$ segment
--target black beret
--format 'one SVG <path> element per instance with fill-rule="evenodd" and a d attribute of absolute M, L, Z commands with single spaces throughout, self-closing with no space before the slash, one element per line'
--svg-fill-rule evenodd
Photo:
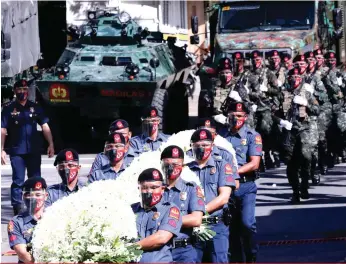
<path fill-rule="evenodd" d="M 249 113 L 249 110 L 247 106 L 242 102 L 233 102 L 229 104 L 228 112 L 242 112 Z"/>
<path fill-rule="evenodd" d="M 219 60 L 218 69 L 219 71 L 226 70 L 232 70 L 232 62 L 228 57 L 224 57 Z"/>
<path fill-rule="evenodd" d="M 157 108 L 152 106 L 147 108 L 146 108 L 143 113 L 142 118 L 143 119 L 150 118 L 159 117 Z"/>
<path fill-rule="evenodd" d="M 199 129 L 195 131 L 191 137 L 191 141 L 192 143 L 196 143 L 196 142 L 204 140 L 213 141 L 213 139 L 212 135 L 210 131 L 206 129 Z"/>
<path fill-rule="evenodd" d="M 236 52 L 232 54 L 233 60 L 245 59 L 244 58 L 243 53 L 239 52 Z"/>
<path fill-rule="evenodd" d="M 214 119 L 212 118 L 202 118 L 200 119 L 199 119 L 196 127 L 197 129 L 202 128 L 216 128 L 216 123 Z"/>
<path fill-rule="evenodd" d="M 277 50 L 273 50 L 269 52 L 268 55 L 270 57 L 276 56 L 280 56 L 280 54 Z"/>
<path fill-rule="evenodd" d="M 305 53 L 304 52 L 305 59 L 311 58 L 315 58 L 313 51 L 309 51 Z"/>
<path fill-rule="evenodd" d="M 139 175 L 138 180 L 138 182 L 153 181 L 163 181 L 163 177 L 161 173 L 158 169 L 152 168 L 150 168 L 145 170 Z"/>
<path fill-rule="evenodd" d="M 125 145 L 126 143 L 125 137 L 120 133 L 115 132 L 110 134 L 109 134 L 106 141 L 108 143 L 121 143 Z"/>
<path fill-rule="evenodd" d="M 259 51 L 258 50 L 254 50 L 251 54 L 250 56 L 253 60 L 254 59 L 258 57 L 262 57 L 262 53 Z"/>
<path fill-rule="evenodd" d="M 79 156 L 77 152 L 73 149 L 69 148 L 67 149 L 61 150 L 56 157 L 55 161 L 54 162 L 54 166 L 57 166 L 58 163 L 70 161 L 79 161 Z"/>
<path fill-rule="evenodd" d="M 328 59 L 332 58 L 336 58 L 336 53 L 332 50 L 330 51 L 329 51 L 325 54 L 325 58 Z"/>
<path fill-rule="evenodd" d="M 287 61 L 291 59 L 293 57 L 291 55 L 287 53 L 283 53 L 282 55 L 282 59 L 283 61 Z"/>
<path fill-rule="evenodd" d="M 14 89 L 18 88 L 19 87 L 28 87 L 28 83 L 27 80 L 23 79 L 16 81 L 13 87 L 14 87 Z"/>
<path fill-rule="evenodd" d="M 293 62 L 304 61 L 305 61 L 305 56 L 303 55 L 297 55 L 293 60 Z"/>
<path fill-rule="evenodd" d="M 47 185 L 45 179 L 41 177 L 31 177 L 24 182 L 23 189 L 24 192 L 38 190 L 47 189 Z"/>
<path fill-rule="evenodd" d="M 109 132 L 112 133 L 116 131 L 116 130 L 125 129 L 123 128 L 128 128 L 129 126 L 128 122 L 126 120 L 120 119 L 118 119 L 111 123 L 111 124 L 109 128 Z"/>
<path fill-rule="evenodd" d="M 315 49 L 313 52 L 315 56 L 318 55 L 322 55 L 323 57 L 323 53 L 321 49 Z"/>
<path fill-rule="evenodd" d="M 171 146 L 166 147 L 161 154 L 161 160 L 167 158 L 177 158 L 184 159 L 184 151 L 179 147 L 175 145 L 171 145 Z"/>
<path fill-rule="evenodd" d="M 288 76 L 298 75 L 301 75 L 298 67 L 296 67 L 292 68 L 290 71 L 289 69 Z"/>

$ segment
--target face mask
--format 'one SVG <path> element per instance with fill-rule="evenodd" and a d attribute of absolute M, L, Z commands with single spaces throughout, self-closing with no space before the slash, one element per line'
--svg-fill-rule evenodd
<path fill-rule="evenodd" d="M 315 62 L 311 61 L 309 64 L 309 71 L 312 72 L 313 71 L 315 66 Z"/>
<path fill-rule="evenodd" d="M 307 67 L 305 66 L 299 66 L 299 68 L 300 74 L 304 74 L 306 71 Z"/>
<path fill-rule="evenodd" d="M 33 216 L 34 215 L 44 206 L 44 199 L 32 198 L 28 198 L 24 199 L 25 204 L 29 212 L 29 214 Z"/>
<path fill-rule="evenodd" d="M 67 185 L 74 181 L 76 178 L 78 174 L 78 168 L 74 168 L 70 169 L 66 168 L 63 170 L 59 170 L 58 172 L 61 178 L 63 183 L 66 185 Z"/>
<path fill-rule="evenodd" d="M 317 66 L 320 67 L 323 65 L 323 59 L 317 59 Z"/>
<path fill-rule="evenodd" d="M 239 129 L 243 126 L 245 122 L 245 118 L 241 118 L 237 119 L 236 117 L 232 115 L 229 119 L 229 124 L 231 128 L 234 128 L 238 130 Z"/>
<path fill-rule="evenodd" d="M 141 193 L 141 199 L 142 197 L 141 204 L 144 209 L 152 208 L 150 207 L 152 207 L 159 203 L 162 197 L 162 193 Z"/>
<path fill-rule="evenodd" d="M 227 84 L 232 80 L 232 76 L 233 77 L 231 73 L 223 73 L 225 74 L 220 74 L 220 78 L 219 76 L 221 82 L 224 84 Z"/>
<path fill-rule="evenodd" d="M 27 99 L 28 95 L 28 92 L 25 92 L 21 93 L 16 93 L 16 97 L 19 101 L 23 101 Z"/>
<path fill-rule="evenodd" d="M 158 124 L 156 123 L 143 123 L 142 126 L 142 132 L 146 137 L 150 137 L 154 135 L 158 130 Z"/>
<path fill-rule="evenodd" d="M 254 61 L 254 65 L 256 69 L 260 68 L 262 65 L 262 61 L 260 60 L 256 61 Z"/>
<path fill-rule="evenodd" d="M 212 147 L 204 148 L 198 147 L 194 147 L 196 148 L 193 148 L 194 157 L 198 160 L 203 161 L 209 158 L 210 155 L 212 151 Z"/>
<path fill-rule="evenodd" d="M 163 165 L 162 166 L 162 170 L 166 179 L 169 180 L 173 180 L 177 179 L 180 175 L 182 171 L 182 167 L 180 166 L 174 166 L 170 164 L 165 164 Z M 168 184 L 168 181 L 164 183 L 167 184 Z"/>
<path fill-rule="evenodd" d="M 290 87 L 294 89 L 298 88 L 300 86 L 301 80 L 298 78 L 292 78 L 290 82 Z"/>
<path fill-rule="evenodd" d="M 328 61 L 328 66 L 331 68 L 335 68 L 336 66 L 336 61 Z"/>
<path fill-rule="evenodd" d="M 106 151 L 106 153 L 105 153 L 108 158 L 109 159 L 111 163 L 117 163 L 121 160 L 123 159 L 124 155 L 124 150 L 122 149 L 114 149 Z"/>

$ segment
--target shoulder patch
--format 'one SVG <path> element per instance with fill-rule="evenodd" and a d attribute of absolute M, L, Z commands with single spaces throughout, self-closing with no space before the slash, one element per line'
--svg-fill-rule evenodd
<path fill-rule="evenodd" d="M 170 209 L 169 216 L 169 217 L 179 220 L 180 215 L 180 211 L 177 207 L 173 207 Z"/>
<path fill-rule="evenodd" d="M 233 173 L 232 167 L 228 162 L 225 166 L 225 174 L 227 174 L 228 175 Z"/>
<path fill-rule="evenodd" d="M 260 145 L 262 144 L 262 139 L 260 135 L 257 135 L 255 138 L 255 144 Z"/>
<path fill-rule="evenodd" d="M 14 228 L 14 224 L 12 220 L 8 223 L 8 231 L 9 233 L 13 232 Z"/>
<path fill-rule="evenodd" d="M 201 190 L 200 186 L 196 186 L 197 197 L 202 198 L 204 198 L 204 195 L 202 189 Z"/>

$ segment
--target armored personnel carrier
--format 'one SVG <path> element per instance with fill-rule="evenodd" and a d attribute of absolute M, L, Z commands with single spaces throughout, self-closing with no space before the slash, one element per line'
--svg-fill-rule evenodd
<path fill-rule="evenodd" d="M 166 133 L 172 133 L 182 129 L 186 129 L 188 121 L 188 100 L 186 94 L 185 84 L 191 70 L 192 62 L 186 54 L 186 48 L 181 48 L 174 45 L 175 39 L 170 37 L 164 44 L 162 32 L 151 32 L 141 27 L 132 19 L 128 13 L 117 10 L 88 11 L 88 21 L 81 27 L 68 27 L 70 41 L 54 68 L 44 69 L 42 61 L 38 61 L 35 74 L 37 75 L 37 91 L 42 103 L 49 112 L 55 131 L 54 135 L 65 145 L 90 143 L 89 135 L 98 136 L 108 134 L 108 127 L 111 121 L 118 118 L 126 119 L 130 123 L 132 131 L 139 133 L 141 110 L 146 107 L 152 105 L 158 108 L 162 121 L 161 129 Z"/>

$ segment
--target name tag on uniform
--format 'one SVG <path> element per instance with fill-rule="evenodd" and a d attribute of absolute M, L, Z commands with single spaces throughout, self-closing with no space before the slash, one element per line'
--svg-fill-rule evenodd
<path fill-rule="evenodd" d="M 214 168 L 213 166 L 210 171 L 211 176 L 212 175 L 215 174 L 216 170 L 215 166 Z"/>
<path fill-rule="evenodd" d="M 185 192 L 181 192 L 180 195 L 180 200 L 185 201 L 187 198 L 187 193 Z"/>
<path fill-rule="evenodd" d="M 246 145 L 247 144 L 247 140 L 245 139 L 241 139 L 241 145 Z"/>

